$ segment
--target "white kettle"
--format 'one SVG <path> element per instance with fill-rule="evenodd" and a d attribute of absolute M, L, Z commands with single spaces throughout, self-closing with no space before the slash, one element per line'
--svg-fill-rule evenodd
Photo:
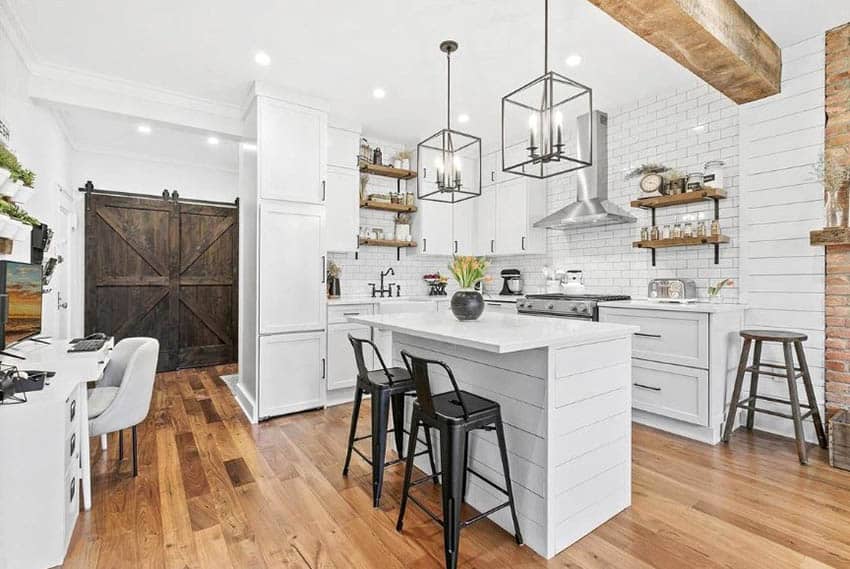
<path fill-rule="evenodd" d="M 583 275 L 583 271 L 579 270 L 569 270 L 565 272 L 562 281 L 562 285 L 565 293 L 570 294 L 576 294 L 583 293 L 585 289 Z"/>

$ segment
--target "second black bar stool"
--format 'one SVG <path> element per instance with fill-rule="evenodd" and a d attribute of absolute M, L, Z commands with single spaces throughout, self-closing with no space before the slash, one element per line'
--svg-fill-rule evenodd
<path fill-rule="evenodd" d="M 457 382 L 450 367 L 443 362 L 416 357 L 403 350 L 401 354 L 413 380 L 416 394 L 411 421 L 411 433 L 397 530 L 402 531 L 408 498 L 443 527 L 446 569 L 457 568 L 460 530 L 506 507 L 510 506 L 517 545 L 523 543 L 515 506 L 503 425 L 499 403 L 459 389 Z M 436 428 L 439 433 L 442 485 L 442 520 L 409 493 L 411 488 L 434 478 L 430 475 L 412 482 L 415 443 L 420 421 L 428 434 L 429 428 Z M 468 467 L 468 435 L 472 430 L 496 430 L 506 487 L 502 488 Z M 507 501 L 467 520 L 460 520 L 461 508 L 465 495 L 469 472 L 507 496 Z M 428 367 L 432 365 L 439 366 L 448 374 L 453 390 L 440 394 L 432 394 Z"/>
<path fill-rule="evenodd" d="M 388 368 L 375 344 L 369 340 L 356 338 L 349 334 L 349 339 L 354 351 L 358 373 L 347 450 L 342 476 L 347 476 L 353 450 L 372 466 L 373 498 L 373 506 L 378 507 L 380 502 L 385 468 L 400 463 L 404 460 L 403 449 L 404 397 L 414 391 L 413 382 L 408 371 L 401 367 Z M 371 395 L 371 434 L 359 437 L 355 436 L 362 399 L 365 394 Z M 436 471 L 430 434 L 426 429 L 425 440 L 426 450 L 415 454 L 416 435 L 411 435 L 411 452 L 418 456 L 428 453 L 433 475 Z M 382 369 L 371 371 L 366 368 L 363 344 L 368 344 L 377 356 Z M 394 435 L 396 448 L 399 459 L 385 463 L 387 436 L 391 431 Z M 355 442 L 371 438 L 371 457 L 366 456 L 355 446 Z M 388 430 L 388 420 L 391 408 L 393 417 L 393 428 Z"/>

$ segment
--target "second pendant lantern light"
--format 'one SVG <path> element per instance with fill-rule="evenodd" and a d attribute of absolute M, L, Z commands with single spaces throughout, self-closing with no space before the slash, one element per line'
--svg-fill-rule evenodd
<path fill-rule="evenodd" d="M 451 55 L 458 50 L 458 43 L 449 39 L 440 43 L 440 50 L 446 54 L 447 66 L 447 92 L 446 127 L 421 142 L 417 146 L 417 199 L 449 203 L 456 203 L 481 196 L 481 142 L 480 138 L 454 130 L 451 126 Z"/>
<path fill-rule="evenodd" d="M 580 169 L 592 165 L 593 157 L 570 151 L 570 128 L 571 124 L 565 123 L 565 118 L 575 119 L 582 115 L 592 113 L 592 92 L 590 88 L 549 69 L 548 55 L 549 1 L 545 0 L 544 37 L 544 74 L 508 94 L 502 98 L 502 171 L 537 178 L 546 178 Z M 586 124 L 590 127 L 591 121 L 578 121 Z M 591 138 L 594 133 L 590 132 L 586 135 Z"/>

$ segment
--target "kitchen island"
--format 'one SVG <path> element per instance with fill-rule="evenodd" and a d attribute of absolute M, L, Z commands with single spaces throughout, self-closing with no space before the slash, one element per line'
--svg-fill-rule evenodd
<path fill-rule="evenodd" d="M 488 311 L 478 321 L 458 322 L 449 311 L 432 313 L 368 315 L 349 317 L 350 322 L 372 326 L 378 345 L 391 346 L 393 365 L 402 366 L 401 349 L 424 357 L 442 360 L 451 367 L 461 388 L 499 402 L 504 422 L 512 476 L 521 529 L 527 545 L 545 558 L 550 558 L 630 505 L 631 465 L 631 345 L 636 326 L 561 319 L 552 319 Z M 470 437 L 470 466 L 498 483 L 503 480 L 495 433 L 477 430 Z M 503 496 L 476 478 L 470 476 L 467 503 L 484 512 L 504 500 Z M 436 393 L 451 390 L 449 380 L 441 370 L 432 369 L 432 388 Z M 492 514 L 491 519 L 512 534 L 513 528 L 508 509 Z M 427 461 L 416 461 L 421 470 L 428 472 Z"/>

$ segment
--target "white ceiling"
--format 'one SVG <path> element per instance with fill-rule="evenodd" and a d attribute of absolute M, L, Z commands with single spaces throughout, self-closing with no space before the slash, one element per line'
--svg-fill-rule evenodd
<path fill-rule="evenodd" d="M 189 2 L 169 0 L 10 0 L 38 61 L 98 73 L 221 102 L 241 104 L 253 79 L 267 79 L 328 100 L 333 113 L 359 122 L 372 135 L 412 143 L 441 127 L 445 116 L 445 60 L 437 45 L 448 37 L 461 43 L 453 64 L 453 110 L 472 116 L 465 130 L 484 137 L 485 148 L 496 144 L 501 96 L 542 73 L 543 0 L 419 0 L 411 3 L 394 0 L 315 0 L 308 2 L 253 0 L 215 0 Z M 584 0 L 562 0 L 551 4 L 550 67 L 594 88 L 595 106 L 603 109 L 694 80 L 687 71 Z M 780 45 L 794 43 L 850 19 L 850 2 L 844 0 L 738 0 Z M 138 139 L 133 120 L 122 126 L 115 116 L 98 122 L 66 112 L 69 132 L 90 145 L 101 127 L 105 144 L 119 139 L 131 147 L 137 142 L 118 136 L 118 129 L 125 128 Z M 272 57 L 272 65 L 263 69 L 253 62 L 254 53 L 261 48 Z M 563 60 L 572 52 L 582 55 L 582 65 L 568 69 Z M 379 86 L 387 91 L 386 99 L 374 100 L 371 90 Z M 142 138 L 148 146 L 158 144 L 155 135 Z"/>

